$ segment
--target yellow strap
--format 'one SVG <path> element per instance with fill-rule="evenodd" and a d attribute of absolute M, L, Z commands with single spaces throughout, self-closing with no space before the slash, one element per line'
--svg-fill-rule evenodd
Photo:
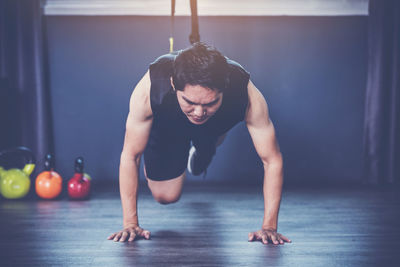
<path fill-rule="evenodd" d="M 170 46 L 170 52 L 171 54 L 174 50 L 173 49 L 173 44 L 174 40 L 173 37 L 171 37 L 169 38 Z"/>

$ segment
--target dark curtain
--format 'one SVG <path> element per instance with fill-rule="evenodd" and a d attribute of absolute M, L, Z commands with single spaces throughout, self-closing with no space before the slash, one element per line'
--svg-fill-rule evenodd
<path fill-rule="evenodd" d="M 43 159 L 45 154 L 52 151 L 52 138 L 49 95 L 45 77 L 46 69 L 44 27 L 42 11 L 42 4 L 40 0 L 0 0 L 0 126 L 0 150 L 16 146 L 25 146 L 31 149 L 39 160 Z"/>
<path fill-rule="evenodd" d="M 364 150 L 365 178 L 367 183 L 380 184 L 387 184 L 398 183 L 400 179 L 400 67 L 400 1 L 396 0 L 370 0 L 369 5 L 369 33 L 368 77 L 366 95 L 364 130 Z"/>

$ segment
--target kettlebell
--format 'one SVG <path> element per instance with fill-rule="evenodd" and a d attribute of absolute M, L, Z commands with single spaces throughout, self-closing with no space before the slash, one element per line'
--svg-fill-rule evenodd
<path fill-rule="evenodd" d="M 88 174 L 84 173 L 84 161 L 83 157 L 78 157 L 75 161 L 75 172 L 73 177 L 69 180 L 68 185 L 68 194 L 71 199 L 86 199 L 89 197 L 91 185 L 91 178 Z"/>
<path fill-rule="evenodd" d="M 53 199 L 60 195 L 62 188 L 62 177 L 58 173 L 54 171 L 54 157 L 50 154 L 45 155 L 45 171 L 42 172 L 37 176 L 35 184 L 36 192 L 38 196 L 44 199 Z"/>
<path fill-rule="evenodd" d="M 24 197 L 29 191 L 31 182 L 29 176 L 33 171 L 35 167 L 35 159 L 33 154 L 31 150 L 25 147 L 18 147 L 7 150 L 0 151 L 0 157 L 6 157 L 11 154 L 19 154 L 25 159 L 26 163 L 23 169 L 13 168 L 6 170 L 0 166 L 0 192 L 3 197 L 9 199 L 16 199 Z"/>

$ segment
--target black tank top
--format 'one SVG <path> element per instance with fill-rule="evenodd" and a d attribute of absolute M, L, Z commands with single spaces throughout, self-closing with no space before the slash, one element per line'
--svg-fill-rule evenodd
<path fill-rule="evenodd" d="M 250 74 L 233 60 L 227 59 L 229 66 L 229 80 L 227 88 L 224 90 L 222 104 L 215 114 L 203 124 L 197 125 L 191 123 L 181 109 L 178 102 L 177 97 L 170 83 L 170 78 L 173 73 L 173 62 L 176 55 L 170 54 L 165 54 L 154 61 L 149 67 L 151 83 L 150 96 L 153 115 L 153 123 L 150 135 L 150 139 L 164 139 L 165 136 L 169 141 L 186 139 L 195 140 L 214 139 L 225 133 L 238 123 L 244 120 L 248 102 L 247 86 L 249 81 Z"/>

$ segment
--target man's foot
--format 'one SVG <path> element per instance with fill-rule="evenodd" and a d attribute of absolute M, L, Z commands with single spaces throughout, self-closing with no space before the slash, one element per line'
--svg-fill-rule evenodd
<path fill-rule="evenodd" d="M 189 151 L 189 155 L 188 164 L 187 168 L 190 173 L 196 176 L 200 175 L 201 174 L 206 171 L 215 153 L 215 151 L 205 151 L 200 153 L 198 150 L 196 150 L 195 146 L 192 145 Z"/>

